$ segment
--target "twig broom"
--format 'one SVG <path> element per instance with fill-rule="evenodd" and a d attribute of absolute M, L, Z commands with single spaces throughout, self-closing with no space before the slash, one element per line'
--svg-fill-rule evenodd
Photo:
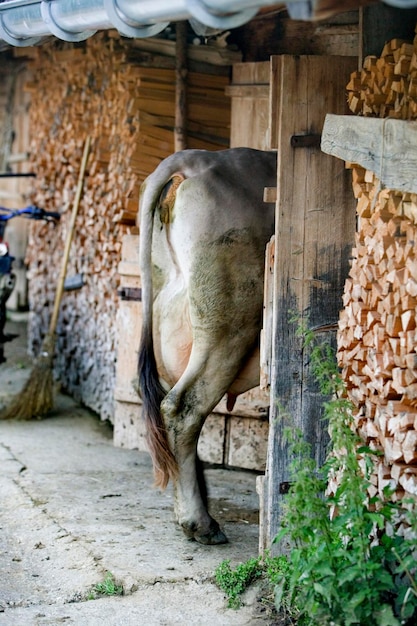
<path fill-rule="evenodd" d="M 65 245 L 64 253 L 56 290 L 53 313 L 51 318 L 48 332 L 43 341 L 39 355 L 35 361 L 33 369 L 27 382 L 22 391 L 13 398 L 9 406 L 0 412 L 0 419 L 30 419 L 34 417 L 41 418 L 53 408 L 53 376 L 52 367 L 55 344 L 55 335 L 60 305 L 64 288 L 64 284 L 72 239 L 81 196 L 85 171 L 89 153 L 91 140 L 88 136 L 85 143 L 75 196 Z"/>

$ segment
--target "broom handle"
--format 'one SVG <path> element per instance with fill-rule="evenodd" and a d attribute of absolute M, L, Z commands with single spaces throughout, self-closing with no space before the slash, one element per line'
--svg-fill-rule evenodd
<path fill-rule="evenodd" d="M 72 212 L 65 244 L 65 248 L 55 296 L 54 307 L 49 328 L 49 335 L 53 335 L 56 329 L 60 305 L 64 288 L 65 279 L 71 244 L 75 227 L 75 224 L 82 191 L 84 178 L 91 142 L 91 138 L 87 137 L 85 141 L 84 148 L 76 192 L 72 209 Z"/>

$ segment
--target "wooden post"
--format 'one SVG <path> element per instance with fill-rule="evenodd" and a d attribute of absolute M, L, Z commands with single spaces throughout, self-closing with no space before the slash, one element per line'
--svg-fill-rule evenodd
<path fill-rule="evenodd" d="M 175 117 L 174 146 L 176 152 L 187 148 L 187 77 L 188 73 L 187 54 L 187 21 L 176 22 L 176 68 L 175 72 L 176 80 Z"/>
<path fill-rule="evenodd" d="M 352 71 L 356 69 L 356 58 L 282 55 L 271 59 L 271 76 L 280 83 L 270 88 L 276 97 L 278 159 L 274 281 L 273 345 L 272 354 L 270 430 L 265 490 L 264 548 L 269 549 L 278 529 L 284 494 L 288 485 L 290 456 L 283 435 L 286 424 L 283 414 L 289 414 L 289 427 L 301 429 L 306 440 L 311 444 L 314 457 L 320 464 L 324 460 L 328 438 L 327 427 L 321 418 L 323 400 L 313 379 L 302 338 L 297 335 L 297 323 L 289 322 L 295 313 L 322 337 L 328 338 L 330 329 L 332 341 L 335 345 L 335 327 L 341 307 L 344 282 L 349 270 L 349 258 L 355 230 L 355 202 L 351 187 L 350 175 L 343 163 L 322 153 L 316 139 L 322 130 L 326 112 L 345 113 L 345 86 Z"/>

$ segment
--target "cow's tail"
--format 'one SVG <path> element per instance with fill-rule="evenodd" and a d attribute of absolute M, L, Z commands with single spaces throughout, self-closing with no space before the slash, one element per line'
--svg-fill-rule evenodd
<path fill-rule="evenodd" d="M 155 360 L 152 330 L 153 305 L 152 262 L 151 256 L 152 244 L 153 218 L 162 188 L 167 181 L 164 178 L 164 184 L 158 185 L 144 183 L 141 193 L 140 220 L 140 263 L 142 287 L 143 321 L 138 363 L 139 392 L 142 399 L 143 409 L 143 415 L 146 423 L 147 441 L 152 459 L 156 486 L 165 489 L 170 479 L 175 479 L 178 474 L 178 465 L 169 444 L 167 433 L 160 410 L 161 402 L 166 393 L 160 382 Z"/>

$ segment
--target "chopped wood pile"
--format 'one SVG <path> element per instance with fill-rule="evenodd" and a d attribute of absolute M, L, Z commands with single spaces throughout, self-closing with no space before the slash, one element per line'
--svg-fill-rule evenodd
<path fill-rule="evenodd" d="M 393 39 L 384 46 L 381 57 L 369 56 L 365 58 L 362 70 L 352 74 L 351 79 L 347 86 L 349 107 L 353 113 L 367 116 L 382 117 L 391 117 L 405 120 L 417 117 L 417 44 L 397 39 Z"/>
<path fill-rule="evenodd" d="M 82 276 L 83 288 L 64 293 L 58 326 L 55 374 L 72 395 L 106 419 L 112 419 L 117 340 L 115 319 L 119 303 L 117 292 L 120 281 L 118 270 L 123 234 L 137 232 L 136 221 L 140 184 L 162 159 L 173 151 L 175 80 L 174 59 L 149 54 L 134 60 L 129 42 L 112 33 L 101 33 L 80 44 L 68 44 L 55 41 L 30 50 L 32 81 L 25 86 L 31 95 L 30 119 L 31 141 L 30 153 L 31 169 L 36 175 L 31 201 L 44 209 L 61 212 L 61 224 L 32 223 L 27 258 L 30 282 L 29 295 L 31 309 L 29 333 L 31 351 L 36 354 L 48 327 L 85 137 L 91 135 L 92 144 L 67 275 Z M 228 148 L 230 120 L 230 100 L 223 93 L 228 80 L 226 72 L 213 69 L 211 74 L 190 71 L 189 134 L 189 146 L 210 149 Z"/>
<path fill-rule="evenodd" d="M 357 408 L 355 419 L 358 432 L 371 448 L 383 452 L 382 458 L 376 465 L 372 480 L 371 497 L 377 493 L 381 496 L 387 484 L 394 490 L 393 501 L 417 494 L 417 248 L 417 195 L 384 188 L 375 173 L 353 165 L 352 172 L 359 224 L 350 275 L 346 282 L 344 297 L 344 309 L 340 316 L 338 342 L 338 356 L 349 397 Z M 347 87 L 349 104 L 353 112 L 368 116 L 392 117 L 409 120 L 417 118 L 417 36 L 413 43 L 395 40 L 386 44 L 380 58 L 371 57 L 365 58 L 363 71 L 353 73 Z"/>

